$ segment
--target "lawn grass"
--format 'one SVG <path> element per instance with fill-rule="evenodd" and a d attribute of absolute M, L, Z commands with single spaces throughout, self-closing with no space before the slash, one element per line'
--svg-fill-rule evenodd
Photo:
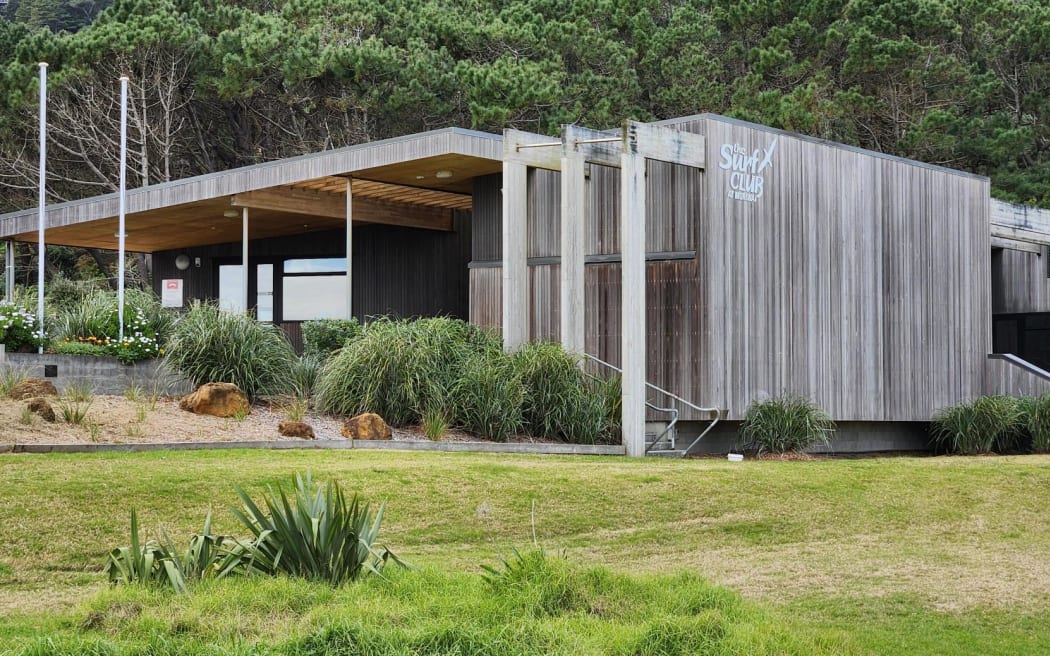
<path fill-rule="evenodd" d="M 144 528 L 162 524 L 178 543 L 197 530 L 209 508 L 215 510 L 215 531 L 236 534 L 238 527 L 225 508 L 236 503 L 235 484 L 256 492 L 296 471 L 311 470 L 316 480 L 338 479 L 345 489 L 388 504 L 381 541 L 417 566 L 438 600 L 478 585 L 479 563 L 495 563 L 513 547 L 529 546 L 534 529 L 540 545 L 584 570 L 602 564 L 611 572 L 641 575 L 629 585 L 667 587 L 684 571 L 740 592 L 748 622 L 782 624 L 807 645 L 826 645 L 829 653 L 964 654 L 1050 653 L 1050 524 L 1044 520 L 1050 500 L 1050 457 L 910 458 L 782 462 L 630 460 L 618 458 L 523 457 L 433 453 L 211 451 L 63 456 L 8 455 L 0 458 L 0 650 L 25 644 L 39 628 L 63 641 L 74 640 L 97 605 L 146 594 L 140 615 L 118 630 L 102 628 L 105 639 L 142 640 L 144 617 L 194 616 L 192 609 L 175 612 L 170 605 L 199 604 L 233 594 L 226 589 L 195 594 L 192 600 L 129 590 L 105 592 L 101 567 L 107 549 L 127 542 L 128 510 L 136 506 Z M 288 631 L 305 636 L 322 625 L 308 618 L 333 618 L 348 606 L 345 595 L 365 594 L 351 589 L 318 597 Z M 611 643 L 583 645 L 593 653 L 617 653 L 645 630 L 646 617 L 603 629 L 581 629 L 580 635 L 607 634 Z M 251 614 L 234 603 L 216 606 L 219 624 L 250 620 Z M 557 622 L 559 632 L 584 620 L 569 615 Z M 423 624 L 437 630 L 444 620 L 435 615 Z M 276 636 L 265 636 L 267 644 L 289 646 Z M 161 635 L 182 635 L 169 622 Z M 192 629 L 185 640 L 203 639 Z"/>

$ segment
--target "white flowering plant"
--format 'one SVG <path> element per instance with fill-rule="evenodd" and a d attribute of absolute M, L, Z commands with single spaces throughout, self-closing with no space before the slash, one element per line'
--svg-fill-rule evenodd
<path fill-rule="evenodd" d="M 38 328 L 37 316 L 12 302 L 0 301 L 0 343 L 4 344 L 7 351 L 12 352 L 41 346 L 45 340 L 45 336 Z"/>
<path fill-rule="evenodd" d="M 135 309 L 130 316 L 125 316 L 124 337 L 122 341 L 118 338 L 111 341 L 109 345 L 111 354 L 118 358 L 123 364 L 129 364 L 163 355 L 163 350 L 159 344 L 156 333 L 150 325 L 141 309 Z"/>
<path fill-rule="evenodd" d="M 101 348 L 102 354 L 114 356 L 124 364 L 129 364 L 163 355 L 156 333 L 141 309 L 129 309 L 125 316 L 123 341 L 121 340 L 118 328 L 119 324 L 118 313 L 114 310 L 101 330 L 96 329 L 90 332 L 107 333 L 100 335 L 78 335 L 71 338 L 66 337 L 66 342 L 75 342 Z"/>

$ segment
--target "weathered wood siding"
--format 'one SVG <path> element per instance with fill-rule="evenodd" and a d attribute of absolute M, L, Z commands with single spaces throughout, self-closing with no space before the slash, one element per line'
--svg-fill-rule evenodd
<path fill-rule="evenodd" d="M 994 314 L 1041 312 L 1050 312 L 1050 278 L 1047 274 L 1048 266 L 1045 255 L 1008 249 L 997 249 L 992 251 L 992 310 Z"/>
<path fill-rule="evenodd" d="M 467 319 L 469 307 L 469 284 L 468 267 L 471 245 L 471 224 L 469 212 L 456 211 L 454 218 L 454 232 L 443 232 L 379 225 L 355 226 L 353 238 L 353 293 L 354 315 L 361 319 L 373 315 L 416 316 L 446 315 Z M 216 298 L 218 264 L 240 264 L 241 243 L 229 243 L 201 248 L 162 252 L 154 255 L 154 288 L 159 293 L 162 279 L 180 278 L 184 280 L 184 296 L 186 300 Z M 345 257 L 345 234 L 342 230 L 304 234 L 293 238 L 256 240 L 249 243 L 249 258 L 253 273 L 249 291 L 251 300 L 255 296 L 254 264 L 299 257 Z M 173 261 L 181 253 L 201 258 L 201 266 L 179 271 Z M 280 294 L 280 281 L 275 281 L 275 294 Z"/>
<path fill-rule="evenodd" d="M 995 378 L 986 372 L 991 343 L 989 188 L 987 179 L 853 149 L 706 115 L 681 121 L 679 127 L 708 136 L 707 172 L 650 162 L 648 169 L 647 266 L 648 379 L 697 403 L 726 408 L 730 419 L 741 419 L 750 401 L 783 394 L 800 394 L 811 398 L 839 421 L 925 421 L 938 408 L 986 393 Z M 556 334 L 556 257 L 547 257 L 557 245 L 558 203 L 553 199 L 543 202 L 530 233 L 533 338 Z M 587 351 L 615 363 L 619 361 L 619 265 L 587 264 Z M 593 205 L 587 220 L 590 256 L 617 252 L 618 171 L 591 165 L 588 183 Z M 763 171 L 763 195 L 754 203 L 727 198 L 729 172 L 719 169 L 721 145 L 738 144 L 748 153 L 767 148 L 777 139 L 771 166 Z M 490 325 L 499 323 L 499 269 L 473 270 L 471 317 Z M 479 216 L 475 198 L 476 221 L 498 221 L 498 215 Z M 556 189 L 557 174 L 544 173 L 544 177 Z M 674 251 L 685 259 L 657 260 Z M 550 307 L 551 318 L 534 316 Z"/>
<path fill-rule="evenodd" d="M 724 120 L 706 119 L 691 127 L 707 134 L 709 146 L 706 209 L 698 249 L 702 270 L 699 277 L 710 301 L 699 351 L 723 363 L 725 371 L 701 376 L 694 395 L 729 409 L 731 418 L 740 418 L 751 400 L 787 393 L 806 395 L 839 420 L 925 421 L 935 409 L 983 393 L 985 357 L 990 348 L 989 192 L 987 180 Z M 771 166 L 764 170 L 764 194 L 754 203 L 727 198 L 730 173 L 719 167 L 722 144 L 739 144 L 748 153 L 769 148 L 773 139 L 778 140 Z"/>

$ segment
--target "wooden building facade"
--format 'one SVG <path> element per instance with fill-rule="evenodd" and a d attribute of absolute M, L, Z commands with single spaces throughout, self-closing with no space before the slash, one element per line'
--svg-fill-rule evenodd
<path fill-rule="evenodd" d="M 300 323 L 315 308 L 318 316 L 333 316 L 322 301 L 314 308 L 299 295 L 311 287 L 341 296 L 343 315 L 456 316 L 498 329 L 507 324 L 504 294 L 508 258 L 524 252 L 525 298 L 513 309 L 525 311 L 525 339 L 562 340 L 563 228 L 582 229 L 583 287 L 583 352 L 615 365 L 623 362 L 623 230 L 630 226 L 632 248 L 644 233 L 644 306 L 645 336 L 629 343 L 629 355 L 644 354 L 646 381 L 717 413 L 731 427 L 755 400 L 788 394 L 807 396 L 845 426 L 890 427 L 925 423 L 937 409 L 990 393 L 1037 394 L 1050 390 L 1045 369 L 1050 362 L 1050 284 L 1045 247 L 1050 244 L 1050 217 L 990 200 L 989 179 L 711 115 L 702 115 L 651 124 L 665 134 L 700 135 L 705 153 L 686 164 L 651 157 L 644 165 L 644 217 L 626 213 L 619 152 L 632 147 L 627 131 L 592 132 L 596 139 L 556 142 L 531 134 L 529 148 L 579 148 L 580 143 L 603 142 L 603 158 L 585 164 L 580 175 L 584 200 L 574 216 L 563 216 L 563 172 L 528 167 L 524 184 L 525 231 L 511 234 L 506 230 L 508 137 L 463 130 L 440 130 L 134 190 L 128 194 L 128 249 L 152 253 L 156 291 L 167 281 L 180 281 L 186 301 L 236 296 L 262 319 L 278 322 L 296 342 Z M 47 243 L 114 248 L 117 198 L 113 194 L 47 208 Z M 35 242 L 36 211 L 0 215 L 0 238 Z M 680 405 L 680 419 L 702 427 L 711 415 Z M 224 273 L 246 270 L 236 289 L 222 281 Z"/>
<path fill-rule="evenodd" d="M 1015 294 L 1050 298 L 1047 280 L 1034 278 L 1032 254 L 1001 248 L 992 253 L 989 181 L 985 178 L 706 114 L 659 124 L 706 136 L 708 164 L 703 170 L 650 160 L 647 168 L 646 255 L 646 379 L 699 405 L 721 407 L 727 420 L 741 420 L 751 401 L 787 394 L 809 397 L 839 422 L 925 422 L 940 407 L 994 393 L 1042 393 L 1048 383 L 1030 370 L 992 358 L 992 267 L 1014 279 L 997 287 L 997 302 Z M 591 163 L 587 176 L 586 249 L 586 352 L 613 363 L 620 362 L 619 170 Z M 559 172 L 532 169 L 528 181 L 529 339 L 559 339 L 559 231 L 562 225 Z M 475 180 L 473 261 L 471 265 L 471 320 L 498 327 L 501 315 L 500 176 Z M 684 407 L 682 418 L 702 420 L 699 413 Z M 1013 272 L 1024 261 L 1025 273 Z"/>

